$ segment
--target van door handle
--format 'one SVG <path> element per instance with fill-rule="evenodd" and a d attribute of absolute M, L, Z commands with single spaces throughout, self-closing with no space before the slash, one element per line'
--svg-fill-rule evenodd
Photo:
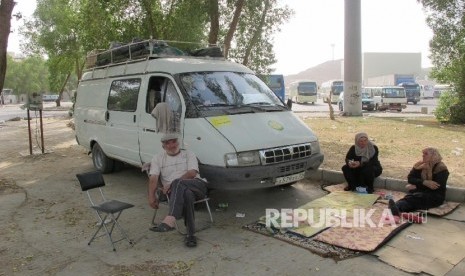
<path fill-rule="evenodd" d="M 106 111 L 105 114 L 105 121 L 109 122 L 107 121 L 109 121 L 109 116 L 110 118 L 109 113 L 109 111 Z"/>
<path fill-rule="evenodd" d="M 147 132 L 152 132 L 156 133 L 158 131 L 154 130 L 156 129 L 144 128 L 144 131 Z"/>
<path fill-rule="evenodd" d="M 136 120 L 136 115 L 133 115 L 133 121 L 135 124 Z"/>

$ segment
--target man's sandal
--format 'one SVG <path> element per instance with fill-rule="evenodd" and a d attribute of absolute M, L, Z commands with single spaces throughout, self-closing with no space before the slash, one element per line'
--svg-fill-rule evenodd
<path fill-rule="evenodd" d="M 188 247 L 196 247 L 197 245 L 197 240 L 195 236 L 186 236 L 185 241 L 185 245 Z"/>
<path fill-rule="evenodd" d="M 170 226 L 165 223 L 161 223 L 157 226 L 151 227 L 150 230 L 156 232 L 167 232 L 172 231 L 176 228 Z"/>

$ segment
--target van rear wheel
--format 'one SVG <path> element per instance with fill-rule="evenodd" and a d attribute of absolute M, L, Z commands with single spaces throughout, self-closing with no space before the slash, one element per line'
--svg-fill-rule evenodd
<path fill-rule="evenodd" d="M 106 156 L 105 154 L 99 145 L 100 144 L 95 144 L 92 148 L 92 157 L 93 163 L 95 168 L 103 173 L 109 173 L 113 171 L 114 165 L 114 160 Z"/>

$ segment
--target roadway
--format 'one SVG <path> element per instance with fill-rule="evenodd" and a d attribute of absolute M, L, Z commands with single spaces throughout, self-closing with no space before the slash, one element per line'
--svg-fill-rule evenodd
<path fill-rule="evenodd" d="M 411 103 L 408 104 L 406 109 L 401 112 L 393 111 L 392 112 L 388 111 L 381 112 L 377 111 L 363 111 L 363 114 L 375 116 L 403 116 L 403 114 L 416 115 L 426 115 L 426 114 L 422 114 L 421 109 L 425 107 L 427 108 L 427 114 L 432 115 L 438 103 L 438 99 L 423 99 L 415 105 Z M 0 106 L 0 122 L 10 120 L 18 117 L 23 119 L 27 117 L 27 111 L 21 108 L 23 104 L 10 104 L 6 105 Z M 327 103 L 323 103 L 321 98 L 314 104 L 301 104 L 293 103 L 292 110 L 297 113 L 307 113 L 324 114 L 328 112 L 329 108 Z M 60 108 L 57 108 L 55 102 L 43 102 L 44 108 L 42 114 L 43 118 L 61 116 L 68 116 L 68 110 L 72 104 L 71 102 L 62 102 Z M 39 113 L 34 111 L 30 111 L 30 116 L 34 118 L 39 116 Z M 333 104 L 334 112 L 339 113 L 337 105 Z"/>
<path fill-rule="evenodd" d="M 27 110 L 22 108 L 24 104 L 7 104 L 5 105 L 0 105 L 0 122 L 8 121 L 14 118 L 19 118 L 23 119 L 27 118 Z M 72 106 L 72 102 L 61 102 L 61 107 L 56 107 L 56 102 L 44 102 L 43 105 L 42 118 L 62 116 L 67 116 L 69 108 Z M 31 110 L 30 115 L 31 118 L 40 117 L 39 112 Z"/>
<path fill-rule="evenodd" d="M 435 99 L 421 99 L 421 101 L 415 105 L 411 103 L 407 104 L 407 108 L 403 109 L 403 112 L 391 111 L 386 111 L 382 112 L 378 111 L 363 111 L 364 114 L 380 114 L 393 113 L 397 114 L 406 113 L 422 113 L 422 108 L 427 108 L 427 114 L 432 114 L 438 103 L 438 99 L 434 98 Z M 314 112 L 318 113 L 325 112 L 329 112 L 329 108 L 327 103 L 323 103 L 322 99 L 318 99 L 314 105 L 310 103 L 306 104 L 301 104 L 293 103 L 292 108 L 293 112 Z M 338 105 L 332 104 L 333 108 L 335 112 L 339 113 Z"/>

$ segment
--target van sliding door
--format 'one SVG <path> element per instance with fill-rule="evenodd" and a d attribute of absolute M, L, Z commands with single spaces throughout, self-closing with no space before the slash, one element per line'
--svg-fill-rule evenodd
<path fill-rule="evenodd" d="M 106 150 L 107 155 L 114 156 L 121 160 L 131 164 L 139 164 L 139 156 L 138 135 L 137 130 L 138 120 L 136 112 L 139 92 L 141 84 L 141 78 L 133 78 L 129 79 L 121 79 L 112 81 L 107 104 L 107 112 L 106 116 L 107 126 L 107 134 L 105 140 L 107 141 Z"/>

